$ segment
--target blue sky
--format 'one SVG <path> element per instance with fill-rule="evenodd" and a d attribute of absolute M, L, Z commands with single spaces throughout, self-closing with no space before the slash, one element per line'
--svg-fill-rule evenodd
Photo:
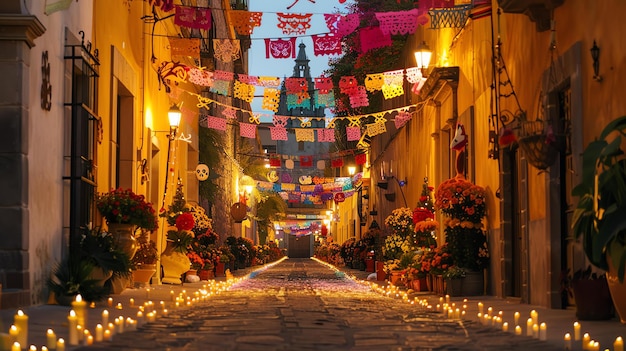
<path fill-rule="evenodd" d="M 249 11 L 259 11 L 264 13 L 262 19 L 261 26 L 256 28 L 251 36 L 252 44 L 249 53 L 249 75 L 258 76 L 276 76 L 281 78 L 291 76 L 295 64 L 294 59 L 276 59 L 272 58 L 266 59 L 265 45 L 264 38 L 280 39 L 286 39 L 291 36 L 284 35 L 277 26 L 278 22 L 276 12 L 312 14 L 311 27 L 307 30 L 306 35 L 298 37 L 296 42 L 298 46 L 302 41 L 306 46 L 307 57 L 310 61 L 311 73 L 312 77 L 319 77 L 327 67 L 328 59 L 335 56 L 315 56 L 313 52 L 313 46 L 311 35 L 316 34 L 328 33 L 323 14 L 328 13 L 347 13 L 344 6 L 352 1 L 348 0 L 343 5 L 337 0 L 315 0 L 314 4 L 309 0 L 249 0 Z M 274 113 L 261 109 L 261 98 L 256 98 L 252 105 L 252 110 L 255 112 Z M 263 95 L 262 88 L 257 87 L 255 95 Z M 291 8 L 286 8 L 293 4 Z"/>

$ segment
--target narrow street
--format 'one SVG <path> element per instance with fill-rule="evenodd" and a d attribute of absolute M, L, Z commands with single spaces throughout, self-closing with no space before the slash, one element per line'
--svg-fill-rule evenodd
<path fill-rule="evenodd" d="M 445 319 L 441 314 L 427 311 L 423 308 L 398 299 L 386 297 L 355 281 L 311 259 L 287 259 L 236 284 L 227 291 L 189 308 L 178 309 L 152 323 L 143 324 L 137 331 L 115 335 L 111 342 L 98 343 L 79 350 L 338 350 L 531 350 L 558 350 L 549 344 L 530 338 L 514 337 L 510 334 L 489 329 L 473 322 Z"/>

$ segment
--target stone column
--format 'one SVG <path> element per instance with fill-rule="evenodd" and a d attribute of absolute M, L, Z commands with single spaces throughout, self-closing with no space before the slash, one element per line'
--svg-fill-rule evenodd
<path fill-rule="evenodd" d="M 34 46 L 34 40 L 46 31 L 36 16 L 22 14 L 21 1 L 15 0 L 3 0 L 0 9 L 0 76 L 4 80 L 0 87 L 0 160 L 0 236 L 4 239 L 0 240 L 0 283 L 3 283 L 5 291 L 2 295 L 2 308 L 30 305 L 29 238 L 28 168 L 28 154 L 30 142 L 28 138 L 29 104 L 30 49 Z"/>

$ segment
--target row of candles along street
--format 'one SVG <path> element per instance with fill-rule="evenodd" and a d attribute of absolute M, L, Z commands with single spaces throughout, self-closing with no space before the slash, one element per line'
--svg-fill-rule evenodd
<path fill-rule="evenodd" d="M 109 319 L 111 312 L 106 309 L 102 311 L 102 321 L 95 326 L 95 336 L 86 327 L 88 309 L 96 307 L 93 302 L 89 307 L 79 294 L 72 303 L 68 318 L 68 344 L 72 346 L 79 345 L 90 345 L 95 342 L 110 341 L 116 333 L 122 333 L 126 331 L 136 330 L 138 324 L 155 321 L 158 316 L 168 316 L 167 304 L 172 308 L 189 307 L 197 303 L 206 301 L 212 296 L 220 293 L 246 278 L 234 278 L 230 274 L 224 282 L 210 281 L 196 292 L 188 295 L 185 289 L 177 295 L 171 290 L 169 303 L 160 300 L 157 306 L 151 299 L 151 288 L 145 288 L 147 302 L 137 307 L 133 298 L 129 298 L 127 310 L 120 302 L 114 308 L 119 314 L 112 323 Z M 427 299 L 409 298 L 408 292 L 390 284 L 383 286 L 351 276 L 351 279 L 367 286 L 375 292 L 391 298 L 399 298 L 412 305 L 416 304 L 427 310 L 443 313 L 444 317 L 451 319 L 461 319 L 466 318 L 467 298 L 458 306 L 450 300 L 450 296 L 440 297 L 438 303 L 433 307 Z M 520 323 L 521 316 L 519 312 L 514 313 L 514 327 L 511 331 L 507 322 L 503 322 L 503 312 L 494 313 L 493 308 L 489 307 L 485 310 L 482 302 L 478 302 L 477 318 L 482 325 L 491 326 L 504 332 L 513 331 L 515 335 L 523 335 Z M 14 315 L 14 322 L 9 331 L 12 342 L 11 351 L 22 351 L 22 345 L 28 345 L 28 316 L 20 310 Z M 587 332 L 581 335 L 582 327 L 580 323 L 574 322 L 572 333 L 566 333 L 563 338 L 565 350 L 572 350 L 573 342 L 579 342 L 583 350 L 600 351 L 600 346 Z M 545 322 L 539 322 L 539 313 L 533 309 L 526 321 L 526 335 L 542 340 L 547 340 L 548 328 Z M 46 345 L 40 347 L 41 351 L 52 349 L 59 351 L 65 351 L 66 341 L 62 338 L 57 338 L 53 329 L 47 329 Z M 613 351 L 624 351 L 624 341 L 620 335 L 613 343 Z M 136 310 L 135 319 L 122 313 Z M 37 346 L 31 345 L 28 350 L 38 351 Z M 107 304 L 113 308 L 113 299 L 109 298 Z M 334 269 L 336 268 L 324 262 L 317 261 Z M 271 265 L 259 269 L 264 271 Z"/>
<path fill-rule="evenodd" d="M 573 350 L 573 342 L 579 342 L 583 350 L 592 351 L 600 351 L 600 346 L 598 342 L 592 339 L 588 333 L 581 334 L 581 324 L 578 322 L 573 322 L 573 339 L 571 333 L 566 333 L 563 338 L 564 342 L 564 350 Z M 372 289 L 384 295 L 392 297 L 401 298 L 411 304 L 417 304 L 429 310 L 433 310 L 433 306 L 425 299 L 419 300 L 416 296 L 412 301 L 406 292 L 393 285 L 381 286 L 375 283 L 361 281 L 361 283 L 370 285 Z M 495 315 L 492 307 L 488 307 L 486 313 L 482 302 L 477 303 L 478 311 L 477 316 L 478 320 L 482 325 L 491 326 L 504 332 L 510 332 L 508 322 L 503 322 L 503 313 L 501 310 Z M 463 299 L 463 304 L 459 307 L 453 301 L 451 304 L 449 294 L 444 297 L 439 297 L 439 303 L 435 305 L 434 310 L 442 313 L 446 318 L 455 319 L 461 319 L 466 317 L 467 299 Z M 543 341 L 547 340 L 547 326 L 545 322 L 539 322 L 539 315 L 536 310 L 532 310 L 526 322 L 526 335 Z M 523 335 L 523 330 L 521 325 L 519 324 L 521 316 L 519 312 L 514 312 L 514 323 L 515 327 L 512 330 L 516 336 Z M 613 344 L 613 351 L 624 351 L 624 342 L 622 337 L 618 335 Z M 611 350 L 605 347 L 604 351 Z"/>
<path fill-rule="evenodd" d="M 231 278 L 224 282 L 210 281 L 197 291 L 189 295 L 185 289 L 176 296 L 173 290 L 169 291 L 171 302 L 159 301 L 157 306 L 154 301 L 150 300 L 152 288 L 145 288 L 147 301 L 137 307 L 133 298 L 129 299 L 126 310 L 121 302 L 113 307 L 113 299 L 109 298 L 107 302 L 108 306 L 113 308 L 111 312 L 107 309 L 103 310 L 101 315 L 102 321 L 95 326 L 94 334 L 85 326 L 89 309 L 96 308 L 93 303 L 88 306 L 86 301 L 82 299 L 81 295 L 77 295 L 75 300 L 71 302 L 71 309 L 67 317 L 68 335 L 67 341 L 62 338 L 57 338 L 56 332 L 49 328 L 46 333 L 46 344 L 39 348 L 35 345 L 30 345 L 28 351 L 45 351 L 49 350 L 66 351 L 66 346 L 91 345 L 95 342 L 111 341 L 114 335 L 128 331 L 132 331 L 137 329 L 138 324 L 154 322 L 158 316 L 168 316 L 168 305 L 174 309 L 182 307 L 190 307 L 196 303 L 205 301 L 211 297 L 226 290 L 232 285 L 242 280 L 242 278 Z M 28 317 L 22 310 L 18 310 L 14 317 L 14 321 L 9 330 L 9 336 L 11 340 L 11 351 L 23 351 L 22 345 L 28 345 Z M 120 315 L 111 321 L 110 316 L 116 312 Z M 132 317 L 127 314 L 136 310 L 136 314 Z"/>

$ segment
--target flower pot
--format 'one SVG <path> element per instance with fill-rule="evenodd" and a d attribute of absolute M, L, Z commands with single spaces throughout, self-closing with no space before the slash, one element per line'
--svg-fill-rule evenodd
<path fill-rule="evenodd" d="M 133 271 L 133 285 L 136 287 L 143 287 L 150 284 L 151 277 L 156 273 L 156 264 L 143 264 L 138 268 Z"/>
<path fill-rule="evenodd" d="M 425 291 L 429 291 L 428 288 L 427 277 L 422 277 L 424 278 L 417 278 L 409 281 L 407 285 L 408 287 L 409 288 L 413 290 L 418 292 Z"/>
<path fill-rule="evenodd" d="M 484 271 L 471 271 L 466 269 L 466 276 L 463 280 L 462 292 L 464 296 L 479 296 L 484 295 Z"/>
<path fill-rule="evenodd" d="M 200 269 L 202 270 L 198 270 L 198 276 L 199 276 L 201 280 L 206 281 L 213 278 L 214 277 L 214 273 L 212 269 Z"/>
<path fill-rule="evenodd" d="M 372 259 L 367 259 L 365 260 L 366 266 L 366 272 L 375 272 L 375 261 Z"/>
<path fill-rule="evenodd" d="M 108 227 L 108 231 L 113 235 L 115 244 L 120 250 L 124 252 L 128 255 L 129 259 L 133 258 L 138 248 L 138 246 L 134 234 L 137 226 L 131 224 L 113 223 L 107 223 Z"/>
<path fill-rule="evenodd" d="M 389 276 L 389 281 L 391 285 L 397 286 L 402 284 L 402 271 L 391 271 L 390 275 Z"/>
<path fill-rule="evenodd" d="M 218 262 L 215 266 L 215 274 L 214 272 L 215 277 L 223 277 L 225 274 L 225 264 L 221 262 Z"/>
<path fill-rule="evenodd" d="M 386 278 L 386 273 L 384 270 L 384 262 L 382 261 L 376 261 L 376 275 L 377 273 L 376 280 L 379 281 L 384 281 Z"/>
<path fill-rule="evenodd" d="M 576 317 L 580 320 L 606 320 L 614 317 L 613 308 L 613 303 L 611 299 L 611 295 L 606 277 L 604 276 L 598 279 L 580 279 L 572 280 L 571 284 L 576 306 Z"/>
<path fill-rule="evenodd" d="M 105 273 L 103 269 L 97 266 L 92 268 L 92 270 L 88 277 L 88 279 L 97 281 L 96 285 L 99 287 L 104 287 L 105 282 L 111 278 L 113 274 L 113 272 L 111 272 Z"/>
<path fill-rule="evenodd" d="M 171 250 L 166 250 L 161 256 L 161 263 L 162 263 L 164 278 L 163 276 L 162 282 L 168 284 L 182 284 L 181 278 L 182 274 L 188 271 L 191 263 L 187 255 L 182 253 Z"/>
<path fill-rule="evenodd" d="M 462 278 L 458 279 L 445 279 L 445 292 L 447 295 L 454 296 L 462 296 L 463 294 L 463 288 L 464 280 L 467 278 Z"/>
<path fill-rule="evenodd" d="M 611 257 L 607 256 L 607 260 L 609 269 L 606 274 L 607 278 L 607 281 L 611 295 L 615 308 L 619 316 L 621 323 L 626 324 L 626 278 L 624 282 L 620 282 L 618 276 L 618 269 L 613 265 Z"/>

